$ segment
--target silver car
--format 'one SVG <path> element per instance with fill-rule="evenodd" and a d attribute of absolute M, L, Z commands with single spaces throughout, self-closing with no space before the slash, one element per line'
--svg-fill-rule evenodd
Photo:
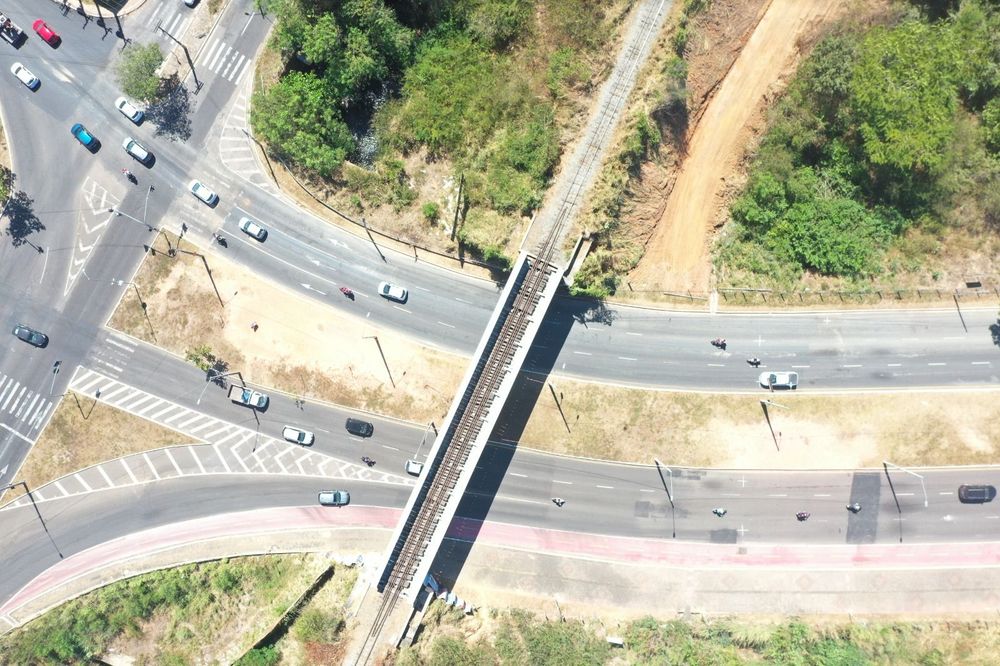
<path fill-rule="evenodd" d="M 406 302 L 409 294 L 405 288 L 383 281 L 378 284 L 378 291 L 379 295 L 385 298 L 402 303 Z"/>
<path fill-rule="evenodd" d="M 122 144 L 122 148 L 131 156 L 138 161 L 147 165 L 151 158 L 151 155 L 144 147 L 131 137 L 126 137 Z"/>
<path fill-rule="evenodd" d="M 797 388 L 798 378 L 797 372 L 787 371 L 789 372 L 764 372 L 760 374 L 759 379 L 760 385 L 766 388 L 770 388 L 793 389 Z"/>
<path fill-rule="evenodd" d="M 283 438 L 287 441 L 305 446 L 309 446 L 313 444 L 315 439 L 314 433 L 291 426 L 284 426 L 282 433 Z"/>
<path fill-rule="evenodd" d="M 38 88 L 40 83 L 39 79 L 35 76 L 25 67 L 20 62 L 14 62 L 11 67 L 11 73 L 27 87 L 33 91 Z"/>
<path fill-rule="evenodd" d="M 245 233 L 255 239 L 262 242 L 266 239 L 268 234 L 267 230 L 250 218 L 246 217 L 241 217 L 238 227 Z"/>
<path fill-rule="evenodd" d="M 335 490 L 337 491 L 332 490 L 328 491 L 322 491 L 318 493 L 318 499 L 320 505 L 327 506 L 345 506 L 349 504 L 350 500 L 350 495 L 347 491 Z"/>
<path fill-rule="evenodd" d="M 118 97 L 115 102 L 115 106 L 119 111 L 133 122 L 139 124 L 142 120 L 144 116 L 144 112 L 135 106 L 124 97 Z"/>
<path fill-rule="evenodd" d="M 219 197 L 215 192 L 196 179 L 189 182 L 189 188 L 191 193 L 209 206 L 213 206 L 218 203 Z"/>

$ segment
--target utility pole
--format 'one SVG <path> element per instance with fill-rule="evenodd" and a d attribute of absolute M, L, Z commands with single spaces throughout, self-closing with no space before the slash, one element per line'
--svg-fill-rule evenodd
<path fill-rule="evenodd" d="M 195 91 L 196 95 L 201 89 L 202 85 L 197 76 L 194 65 L 187 47 L 161 26 L 162 20 L 158 22 L 158 23 L 155 29 L 158 30 L 168 37 L 183 49 L 186 58 L 196 85 Z"/>
<path fill-rule="evenodd" d="M 382 359 L 388 375 L 390 380 L 391 385 L 395 388 L 395 384 L 389 367 L 385 356 L 380 344 L 379 340 L 377 336 L 363 336 L 363 339 L 374 339 L 378 348 L 380 355 Z"/>
<path fill-rule="evenodd" d="M 369 238 L 377 252 L 380 258 L 383 262 L 387 262 L 386 258 L 380 249 L 373 237 L 370 231 L 365 218 L 362 216 L 362 223 L 365 230 Z"/>

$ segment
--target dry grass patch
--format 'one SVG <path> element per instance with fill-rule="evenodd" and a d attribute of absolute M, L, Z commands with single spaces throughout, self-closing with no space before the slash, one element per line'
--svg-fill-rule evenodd
<path fill-rule="evenodd" d="M 18 478 L 25 481 L 29 489 L 36 489 L 47 483 L 73 472 L 108 460 L 161 447 L 194 443 L 182 434 L 97 401 L 92 397 L 69 393 L 59 404 L 37 443 L 33 446 L 20 471 Z M 23 487 L 19 485 L 9 499 L 23 494 Z"/>
<path fill-rule="evenodd" d="M 995 393 L 918 393 L 847 396 L 811 396 L 804 394 L 716 395 L 649 391 L 586 383 L 560 378 L 555 379 L 568 429 L 549 390 L 541 393 L 520 442 L 524 446 L 576 456 L 647 463 L 654 457 L 675 465 L 738 468 L 836 469 L 879 466 L 886 459 L 902 465 L 939 465 L 988 464 L 1000 455 L 1000 404 Z M 759 400 L 769 398 L 788 409 L 773 406 L 768 409 L 769 424 Z"/>
<path fill-rule="evenodd" d="M 359 296 L 354 305 L 358 316 L 346 315 L 264 281 L 218 255 L 185 253 L 202 251 L 184 241 L 175 258 L 163 252 L 174 239 L 161 237 L 155 250 L 145 260 L 135 280 L 139 288 L 126 292 L 109 325 L 182 356 L 191 348 L 205 346 L 248 381 L 304 398 L 317 399 L 421 422 L 440 419 L 444 415 L 466 367 L 467 359 L 423 347 L 373 325 L 363 317 L 369 309 L 386 306 L 380 298 Z M 377 336 L 396 386 L 392 385 L 375 341 L 369 336 Z M 250 329 L 251 321 L 259 325 L 257 332 Z"/>

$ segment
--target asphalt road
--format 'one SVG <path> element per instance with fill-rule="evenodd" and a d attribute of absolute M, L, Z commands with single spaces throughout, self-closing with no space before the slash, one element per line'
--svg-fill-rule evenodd
<path fill-rule="evenodd" d="M 75 14 L 61 15 L 56 4 L 38 2 L 6 8 L 23 28 L 40 15 L 64 36 L 62 46 L 53 50 L 32 34 L 19 51 L 0 43 L 0 87 L 6 132 L 13 147 L 16 187 L 31 198 L 18 245 L 9 235 L 0 248 L 0 279 L 6 288 L 0 319 L 9 330 L 18 320 L 50 333 L 53 343 L 40 351 L 7 337 L 0 347 L 0 375 L 37 396 L 32 405 L 59 399 L 74 365 L 87 363 L 107 342 L 101 326 L 154 234 L 147 227 L 184 226 L 201 241 L 220 228 L 231 241 L 224 251 L 259 275 L 438 347 L 470 354 L 500 293 L 498 285 L 449 272 L 345 233 L 226 173 L 213 150 L 220 117 L 231 102 L 237 83 L 196 63 L 202 85 L 190 102 L 190 133 L 185 140 L 170 140 L 152 122 L 136 127 L 110 106 L 118 91 L 109 71 L 121 42 Z M 761 390 L 754 379 L 761 369 L 797 369 L 802 389 L 830 389 L 997 386 L 998 347 L 996 308 L 930 311 L 875 310 L 853 313 L 710 315 L 609 306 L 565 298 L 554 303 L 526 368 L 627 384 L 705 390 Z M 611 533 L 662 534 L 668 513 L 650 470 L 542 458 L 503 477 L 487 477 L 471 487 L 462 511 L 491 518 Z M 793 483 L 800 475 L 775 476 L 768 495 L 743 495 L 728 473 L 700 471 L 676 475 L 677 537 L 713 540 L 757 537 L 791 541 L 831 536 L 834 525 L 844 534 L 868 534 L 872 511 L 851 517 L 842 512 L 854 480 Z M 130 529 L 228 507 L 311 501 L 293 484 L 262 498 L 259 485 L 234 476 L 210 491 L 215 502 L 170 498 L 172 482 L 148 488 L 118 509 L 120 520 L 101 520 L 105 530 Z M 204 386 L 204 375 L 164 355 L 136 353 L 122 379 L 192 402 Z M 959 507 L 951 497 L 942 513 L 915 508 L 927 520 L 912 524 L 914 538 L 977 539 L 996 523 L 964 519 L 989 516 L 990 507 Z M 66 537 L 66 548 L 111 535 L 92 525 L 114 496 L 110 493 L 67 506 L 51 504 L 53 537 Z M 8 481 L 36 435 L 19 415 L 0 410 L 0 483 Z M 246 54 L 256 53 L 267 26 L 243 14 L 249 1 L 230 3 L 217 31 Z M 299 410 L 280 398 L 262 418 L 262 427 L 273 429 L 290 420 L 337 433 L 344 410 Z M 371 446 L 380 448 L 378 459 L 401 465 L 419 431 L 381 419 Z M 883 489 L 863 503 L 880 508 L 874 537 L 891 540 L 896 526 Z M 155 166 L 143 170 L 120 150 L 121 139 L 132 135 L 156 155 Z M 218 190 L 223 201 L 213 210 L 196 201 L 185 190 L 192 176 Z M 240 235 L 234 222 L 245 213 L 261 221 L 272 233 L 263 245 Z M 381 278 L 405 285 L 411 293 L 408 303 L 396 306 L 373 295 Z M 70 124 L 83 121 L 104 144 L 91 154 L 69 135 Z M 18 59 L 43 80 L 34 94 L 6 72 Z M 12 525 L 1 557 L 8 564 L 8 549 L 23 536 L 23 548 L 36 547 L 25 523 Z M 217 393 L 206 408 L 246 421 L 248 414 Z M 817 501 L 829 495 L 804 525 L 788 519 L 807 497 Z M 961 470 L 936 486 L 938 493 L 954 492 Z M 316 447 L 343 446 L 333 453 L 348 456 L 347 444 L 332 436 Z M 402 504 L 402 497 L 383 497 L 366 488 L 372 503 Z M 720 501 L 729 504 L 727 518 L 717 519 L 707 511 Z M 118 172 L 124 166 L 137 173 L 139 185 L 129 185 Z M 344 284 L 355 290 L 359 299 L 350 303 L 335 289 Z M 730 341 L 724 353 L 707 344 L 718 335 Z M 749 354 L 763 359 L 759 371 L 745 365 Z M 569 501 L 559 510 L 547 500 L 557 494 Z M 52 373 L 57 360 L 65 371 Z"/>
<path fill-rule="evenodd" d="M 783 473 L 685 469 L 663 470 L 663 482 L 655 467 L 586 462 L 518 450 L 510 461 L 511 448 L 493 445 L 487 450 L 459 509 L 459 516 L 493 521 L 602 535 L 667 539 L 712 543 L 800 543 L 817 544 L 912 543 L 992 541 L 1000 536 L 1000 514 L 995 503 L 980 505 L 959 504 L 955 494 L 959 483 L 986 481 L 1000 486 L 1000 472 L 992 469 L 930 470 L 923 472 L 928 506 L 924 507 L 924 489 L 918 480 L 900 471 L 890 471 L 901 506 L 899 514 L 885 477 L 880 471 Z M 330 479 L 233 474 L 181 478 L 135 486 L 0 510 L 0 531 L 5 537 L 0 545 L 0 602 L 7 599 L 27 582 L 63 557 L 126 534 L 189 519 L 266 507 L 314 505 L 317 490 L 334 487 L 350 490 L 353 504 L 402 507 L 410 488 Z M 847 512 L 845 504 L 856 501 L 863 505 L 858 515 Z M 812 513 L 805 523 L 794 518 L 798 510 Z M 554 495 L 567 500 L 561 509 L 549 501 Z M 728 509 L 721 519 L 710 512 L 714 506 Z M 665 488 L 672 488 L 673 512 Z"/>

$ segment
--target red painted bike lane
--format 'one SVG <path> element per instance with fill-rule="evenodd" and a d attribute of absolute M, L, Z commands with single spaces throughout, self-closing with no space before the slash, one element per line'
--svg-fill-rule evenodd
<path fill-rule="evenodd" d="M 853 545 L 713 544 L 608 536 L 456 518 L 447 534 L 447 538 L 509 549 L 629 564 L 651 564 L 690 569 L 712 569 L 793 568 L 813 570 L 857 569 L 899 569 L 993 567 L 1000 565 L 1000 542 L 965 544 L 875 544 Z M 280 548 L 280 533 L 294 530 L 363 528 L 391 531 L 399 520 L 400 510 L 375 507 L 354 506 L 341 511 L 317 507 L 280 508 L 220 515 L 155 528 L 109 541 L 66 558 L 43 572 L 0 606 L 0 615 L 6 615 L 49 591 L 109 566 L 129 562 L 173 548 L 224 537 L 272 537 L 272 545 Z"/>

